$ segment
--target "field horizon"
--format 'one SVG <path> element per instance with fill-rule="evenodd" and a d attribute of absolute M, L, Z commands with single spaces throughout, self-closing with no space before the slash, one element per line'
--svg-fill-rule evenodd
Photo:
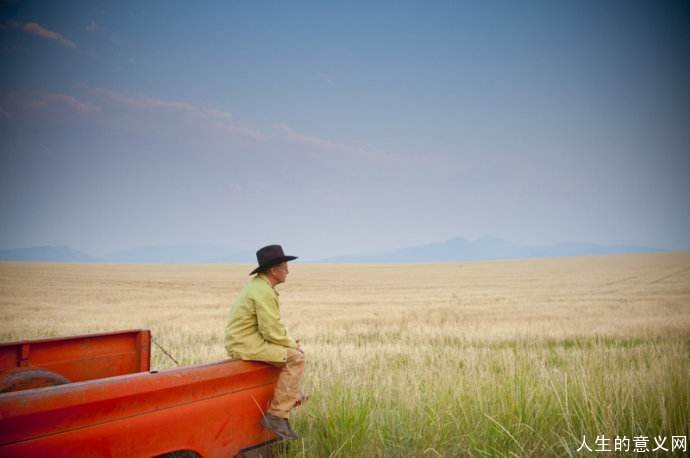
<path fill-rule="evenodd" d="M 688 436 L 690 403 L 690 252 L 674 252 L 519 260 L 405 264 L 291 264 L 287 283 L 279 286 L 282 317 L 291 334 L 303 341 L 309 362 L 303 385 L 313 398 L 292 418 L 303 440 L 281 446 L 279 453 L 291 456 L 575 456 L 584 436 L 593 450 L 597 436 L 618 437 L 648 436 L 650 454 L 655 445 L 651 437 L 672 436 Z M 248 278 L 252 265 L 172 265 L 64 264 L 1 262 L 0 267 L 0 341 L 73 335 L 133 328 L 151 329 L 153 338 L 183 365 L 224 360 L 223 332 L 230 306 Z M 151 364 L 158 370 L 175 364 L 154 346 Z"/>

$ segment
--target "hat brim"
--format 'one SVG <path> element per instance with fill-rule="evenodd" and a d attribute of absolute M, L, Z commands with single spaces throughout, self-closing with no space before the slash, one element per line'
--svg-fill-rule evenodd
<path fill-rule="evenodd" d="M 267 269 L 283 262 L 288 262 L 299 258 L 295 256 L 282 256 L 272 260 L 268 263 L 262 266 L 256 268 L 248 275 L 253 275 L 264 269 Z"/>

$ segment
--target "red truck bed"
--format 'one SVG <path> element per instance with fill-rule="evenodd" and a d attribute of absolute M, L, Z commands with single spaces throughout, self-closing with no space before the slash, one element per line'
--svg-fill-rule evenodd
<path fill-rule="evenodd" d="M 66 377 L 71 382 L 90 380 L 145 371 L 150 369 L 150 332 L 146 330 L 129 330 L 116 332 L 59 338 L 28 340 L 0 344 L 0 372 L 15 370 L 19 368 L 36 367 L 51 371 Z"/>
<path fill-rule="evenodd" d="M 149 372 L 150 336 L 147 330 L 118 333 L 22 342 L 0 345 L 0 377 L 21 367 L 38 367 L 51 370 L 67 377 L 72 383 L 0 394 L 0 457 L 43 456 L 153 456 L 184 450 L 200 456 L 235 456 L 243 450 L 275 439 L 273 433 L 262 428 L 258 422 L 272 396 L 279 369 L 260 363 L 227 360 L 221 362 Z"/>

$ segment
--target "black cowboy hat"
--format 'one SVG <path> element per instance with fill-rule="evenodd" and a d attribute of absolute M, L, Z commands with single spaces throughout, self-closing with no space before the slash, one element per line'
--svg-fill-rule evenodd
<path fill-rule="evenodd" d="M 296 256 L 285 256 L 281 245 L 269 245 L 259 249 L 256 253 L 257 259 L 259 266 L 248 275 L 252 275 L 269 268 L 280 263 L 297 259 Z"/>

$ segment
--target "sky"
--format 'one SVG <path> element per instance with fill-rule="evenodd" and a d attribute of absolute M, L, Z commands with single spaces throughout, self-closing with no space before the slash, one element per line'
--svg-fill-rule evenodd
<path fill-rule="evenodd" d="M 273 2 L 255 1 L 181 2 L 1 1 L 0 16 L 0 249 L 62 244 L 95 255 L 144 246 L 213 244 L 244 251 L 279 242 L 287 252 L 307 259 L 381 251 L 460 237 L 496 237 L 522 244 L 541 245 L 562 242 L 638 245 L 673 250 L 690 248 L 690 2 L 684 1 Z"/>

